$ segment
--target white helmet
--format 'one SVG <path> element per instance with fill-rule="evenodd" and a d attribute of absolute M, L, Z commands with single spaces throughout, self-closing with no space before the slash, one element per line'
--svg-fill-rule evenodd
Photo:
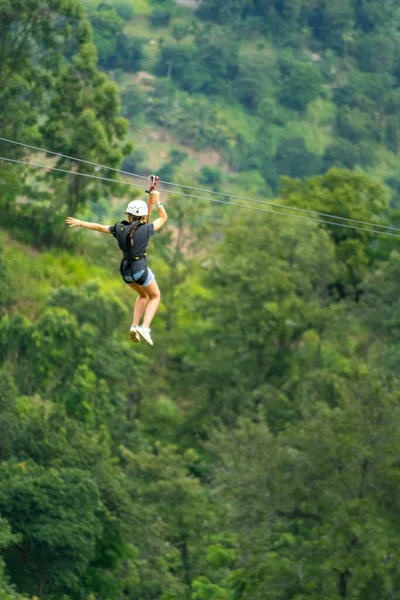
<path fill-rule="evenodd" d="M 147 203 L 142 200 L 136 200 L 129 203 L 125 212 L 128 214 L 131 214 L 137 216 L 147 216 L 148 214 L 148 208 Z"/>

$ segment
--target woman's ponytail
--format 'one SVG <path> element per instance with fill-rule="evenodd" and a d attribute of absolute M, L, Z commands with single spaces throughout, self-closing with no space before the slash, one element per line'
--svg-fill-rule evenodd
<path fill-rule="evenodd" d="M 127 248 L 129 251 L 129 240 L 130 242 L 130 246 L 133 246 L 134 242 L 133 238 L 135 233 L 141 224 L 142 225 L 145 221 L 145 217 L 139 217 L 133 216 L 133 221 L 131 224 L 130 228 L 128 229 L 127 244 Z"/>

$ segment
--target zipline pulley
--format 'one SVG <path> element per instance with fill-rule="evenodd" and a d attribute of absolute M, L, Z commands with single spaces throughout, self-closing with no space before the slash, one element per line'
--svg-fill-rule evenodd
<path fill-rule="evenodd" d="M 159 181 L 159 176 L 153 175 L 148 176 L 148 181 L 149 189 L 145 191 L 150 195 L 156 188 L 157 185 Z M 152 203 L 150 198 L 149 196 L 148 205 L 148 210 L 147 223 L 149 222 L 151 210 L 152 210 Z"/>

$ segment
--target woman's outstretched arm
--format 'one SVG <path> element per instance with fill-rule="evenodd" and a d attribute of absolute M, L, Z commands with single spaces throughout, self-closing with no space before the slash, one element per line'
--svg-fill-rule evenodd
<path fill-rule="evenodd" d="M 86 228 L 104 233 L 111 233 L 110 230 L 109 226 L 99 224 L 95 223 L 87 222 L 76 219 L 72 217 L 67 217 L 66 222 L 66 224 L 70 227 L 74 227 L 78 226 Z"/>

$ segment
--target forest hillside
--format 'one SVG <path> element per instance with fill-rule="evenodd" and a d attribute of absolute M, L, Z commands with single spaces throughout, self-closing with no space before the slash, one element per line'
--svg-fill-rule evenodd
<path fill-rule="evenodd" d="M 400 600 L 400 302 L 400 167 L 400 5 L 390 0 L 119 0 L 1 0 L 0 11 L 0 600 Z M 121 254 L 112 236 L 64 226 L 67 215 L 111 226 L 122 219 L 127 202 L 145 196 L 146 177 L 159 174 L 161 197 L 169 217 L 166 226 L 151 239 L 148 259 L 161 291 L 161 303 L 152 325 L 154 347 L 128 339 L 135 294 L 118 275 Z"/>

